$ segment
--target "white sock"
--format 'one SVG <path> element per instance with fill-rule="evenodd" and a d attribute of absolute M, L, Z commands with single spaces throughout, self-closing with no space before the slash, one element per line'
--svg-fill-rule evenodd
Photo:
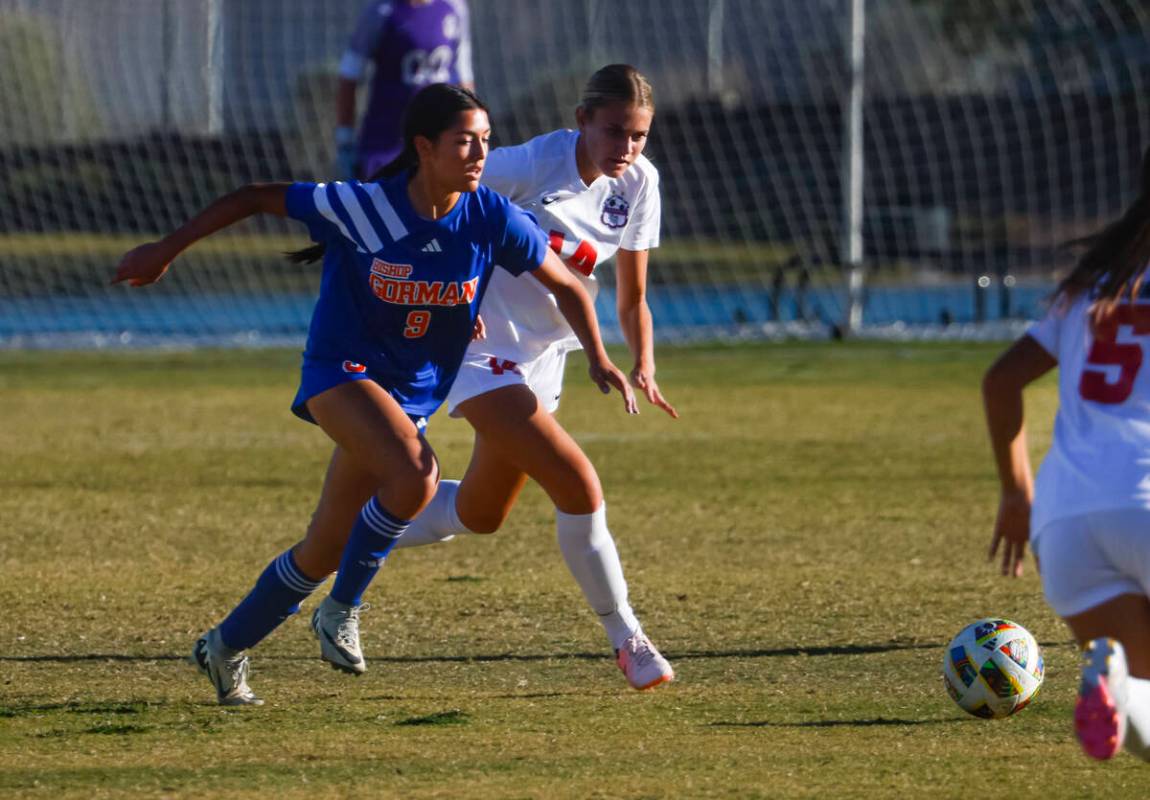
<path fill-rule="evenodd" d="M 1126 715 L 1128 727 L 1124 746 L 1129 753 L 1145 761 L 1150 761 L 1150 679 L 1131 677 L 1127 679 Z"/>
<path fill-rule="evenodd" d="M 615 649 L 619 649 L 625 640 L 639 631 L 640 625 L 628 602 L 626 584 L 615 544 L 606 524 L 606 511 L 604 503 L 594 513 L 581 515 L 569 514 L 556 510 L 558 542 L 565 561 L 591 607 L 598 615 Z"/>
<path fill-rule="evenodd" d="M 395 549 L 414 547 L 445 542 L 453 538 L 455 534 L 469 532 L 460 520 L 456 508 L 456 501 L 460 482 L 452 480 L 441 480 L 431 501 L 410 524 L 396 543 Z"/>

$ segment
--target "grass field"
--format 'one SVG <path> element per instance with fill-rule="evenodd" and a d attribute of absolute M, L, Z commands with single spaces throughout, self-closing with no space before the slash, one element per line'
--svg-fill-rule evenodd
<path fill-rule="evenodd" d="M 356 681 L 321 663 L 302 614 L 254 652 L 253 684 L 269 705 L 238 710 L 215 707 L 209 684 L 182 661 L 196 636 L 229 609 L 271 557 L 299 537 L 318 491 L 329 448 L 319 431 L 289 416 L 297 356 L 287 352 L 0 354 L 0 665 L 0 797 L 450 797 L 454 798 L 941 797 L 1145 798 L 1148 772 L 1128 755 L 1097 765 L 1080 755 L 1069 725 L 1076 680 L 1075 652 L 1063 627 L 1044 605 L 1033 569 L 1020 581 L 1001 580 L 984 559 L 995 502 L 995 484 L 981 420 L 977 380 L 997 348 L 977 345 L 898 346 L 850 343 L 663 350 L 660 383 L 683 414 L 676 423 L 648 409 L 636 419 L 596 394 L 573 368 L 560 417 L 598 464 L 636 608 L 651 635 L 678 668 L 678 682 L 649 694 L 630 691 L 609 658 L 605 638 L 562 565 L 545 496 L 530 487 L 503 532 L 395 554 L 373 588 L 364 624 L 370 672 Z M 1009 616 L 1028 626 L 1045 646 L 1048 680 L 1038 700 L 1015 719 L 984 723 L 954 707 L 937 677 L 943 645 L 964 623 L 988 614 Z M 471 444 L 466 425 L 436 416 L 430 433 L 448 475 L 460 474 Z M 1036 451 L 1048 442 L 1055 385 L 1047 380 L 1028 395 Z"/>

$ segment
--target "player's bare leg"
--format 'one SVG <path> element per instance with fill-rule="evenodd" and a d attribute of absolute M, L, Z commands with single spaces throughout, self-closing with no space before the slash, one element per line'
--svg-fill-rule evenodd
<path fill-rule="evenodd" d="M 524 385 L 514 385 L 487 392 L 460 403 L 458 408 L 476 431 L 477 451 L 481 449 L 486 464 L 493 467 L 498 460 L 534 479 L 548 494 L 558 510 L 571 514 L 590 514 L 602 504 L 603 496 L 598 476 L 592 464 L 575 441 L 541 405 L 532 391 Z M 476 492 L 470 492 L 478 513 L 492 517 L 509 499 L 486 500 Z M 468 474 L 478 478 L 475 470 L 469 467 Z"/>
<path fill-rule="evenodd" d="M 528 479 L 528 474 L 506 459 L 499 448 L 493 447 L 487 436 L 476 431 L 471 460 L 457 491 L 455 505 L 460 522 L 470 531 L 477 533 L 493 533 L 498 531 L 510 513 Z"/>
<path fill-rule="evenodd" d="M 325 478 L 324 485 L 305 538 L 293 551 L 296 561 L 308 575 L 325 577 L 337 569 L 360 510 L 373 496 L 377 482 L 373 474 L 337 446 L 333 452 Z M 358 675 L 367 669 L 360 642 L 359 625 L 360 613 L 367 608 L 367 603 L 356 606 L 340 603 L 328 595 L 313 612 L 311 619 L 312 630 L 321 646 L 321 657 L 336 669 Z"/>
<path fill-rule="evenodd" d="M 414 521 L 397 545 L 397 549 L 444 543 L 463 533 L 489 534 L 497 531 L 510 513 L 528 477 L 525 473 L 488 445 L 484 437 L 476 433 L 470 463 L 462 481 L 441 479 L 434 498 Z"/>
<path fill-rule="evenodd" d="M 558 537 L 565 561 L 608 633 L 618 654 L 619 665 L 634 688 L 647 688 L 672 679 L 673 670 L 642 631 L 627 601 L 627 591 L 614 542 L 607 527 L 602 492 L 596 470 L 581 449 L 527 387 L 519 385 L 489 392 L 461 403 L 459 407 L 477 432 L 471 460 L 462 482 L 441 480 L 436 494 L 396 546 L 442 542 L 461 532 L 491 533 L 499 529 L 511 511 L 529 475 L 537 480 L 556 505 Z M 370 482 L 353 461 L 333 459 L 328 479 L 344 484 L 332 491 L 332 497 L 346 497 L 354 509 L 355 491 L 366 492 Z M 323 542 L 334 542 L 339 537 L 323 533 L 334 525 L 346 525 L 338 512 L 328 513 L 321 502 L 308 537 Z"/>
<path fill-rule="evenodd" d="M 335 668 L 358 676 L 367 669 L 360 646 L 359 615 L 363 607 L 362 593 L 412 516 L 416 515 L 432 496 L 438 471 L 432 451 L 397 403 L 376 385 L 364 380 L 328 391 L 309 402 L 309 410 L 338 446 L 332 457 L 324 490 L 306 539 L 297 549 L 305 552 L 308 565 L 327 573 L 334 562 L 340 570 L 331 594 L 313 611 L 312 628 L 321 646 L 321 656 Z M 347 509 L 362 511 L 348 515 Z"/>
<path fill-rule="evenodd" d="M 556 507 L 558 541 L 566 563 L 607 632 L 618 655 L 618 663 L 632 686 L 643 690 L 673 679 L 673 670 L 642 631 L 627 599 L 627 588 L 615 544 L 608 529 L 601 486 L 593 465 L 576 443 L 526 386 L 518 385 L 495 390 L 464 401 L 458 407 L 476 431 L 476 447 L 471 465 L 459 490 L 456 506 L 460 522 L 475 524 L 479 529 L 496 530 L 506 517 L 523 484 L 523 475 L 530 475 L 545 490 Z"/>
<path fill-rule="evenodd" d="M 336 570 L 359 511 L 375 492 L 378 479 L 337 445 L 330 459 L 322 490 L 305 537 L 293 550 L 296 561 L 303 572 L 317 580 L 324 579 Z"/>

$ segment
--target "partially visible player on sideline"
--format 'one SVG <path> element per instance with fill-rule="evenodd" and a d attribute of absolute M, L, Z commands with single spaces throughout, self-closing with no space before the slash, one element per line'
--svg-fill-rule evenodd
<path fill-rule="evenodd" d="M 447 403 L 453 416 L 465 416 L 476 432 L 472 460 L 462 481 L 442 480 L 433 500 L 413 524 L 399 546 L 435 543 L 464 532 L 495 533 L 508 516 L 528 477 L 535 479 L 555 503 L 559 546 L 569 568 L 604 627 L 627 681 L 639 690 L 672 680 L 674 670 L 647 637 L 630 605 L 619 555 L 607 524 L 603 492 L 593 464 L 553 415 L 559 403 L 567 353 L 581 345 L 557 310 L 553 294 L 528 280 L 496 274 L 481 309 L 487 337 L 471 343 Z M 517 146 L 497 148 L 489 156 L 483 182 L 536 215 L 553 248 L 592 294 L 596 291 L 595 267 L 616 256 L 619 319 L 634 360 L 630 381 L 656 406 L 677 417 L 656 383 L 651 315 L 645 299 L 648 250 L 659 244 L 660 202 L 658 171 L 643 154 L 654 115 L 651 85 L 633 66 L 617 64 L 602 68 L 590 78 L 576 113 L 577 130 L 556 130 Z M 312 619 L 324 658 L 338 668 L 357 674 L 365 670 L 358 628 L 358 612 L 326 599 Z M 371 485 L 365 473 L 343 488 L 344 510 L 329 509 L 332 518 L 316 523 L 345 529 L 347 511 L 358 507 Z"/>
<path fill-rule="evenodd" d="M 260 705 L 247 683 L 249 663 L 244 651 L 261 641 L 294 612 L 338 564 L 341 583 L 336 597 L 355 604 L 397 539 L 433 495 L 439 474 L 436 456 L 422 434 L 426 419 L 445 399 L 474 328 L 477 311 L 496 264 L 512 274 L 526 273 L 550 288 L 586 346 L 593 379 L 605 393 L 611 384 L 622 390 L 628 410 L 634 412 L 634 398 L 624 376 L 609 361 L 600 341 L 591 298 L 547 246 L 547 240 L 527 214 L 480 183 L 490 131 L 487 110 L 469 90 L 435 83 L 417 94 L 408 109 L 403 152 L 377 183 L 308 183 L 249 185 L 219 199 L 164 239 L 136 248 L 123 257 L 113 281 L 138 286 L 157 281 L 181 252 L 219 229 L 261 212 L 304 221 L 316 246 L 296 254 L 303 260 L 323 255 L 323 277 L 303 359 L 301 384 L 291 409 L 304 420 L 318 424 L 336 444 L 319 507 L 331 502 L 329 485 L 347 464 L 370 485 L 357 517 L 333 536 L 312 525 L 303 541 L 275 558 L 239 605 L 195 644 L 192 659 L 214 684 L 221 705 Z"/>
<path fill-rule="evenodd" d="M 371 175 L 394 159 L 403 148 L 402 115 L 410 99 L 420 88 L 433 83 L 452 83 L 474 90 L 469 12 L 466 0 L 373 0 L 363 8 L 340 64 L 336 106 L 336 177 L 345 180 Z M 357 87 L 367 73 L 369 64 L 373 65 L 368 102 L 358 136 L 355 131 Z"/>
<path fill-rule="evenodd" d="M 1058 286 L 1050 311 L 996 361 L 982 381 L 986 414 L 1001 487 L 1001 499 L 989 555 L 993 560 L 1001 549 L 1002 574 L 1020 576 L 1028 538 L 1033 544 L 1047 602 L 1066 621 L 1084 652 L 1074 728 L 1085 753 L 1100 760 L 1112 757 L 1122 746 L 1143 760 L 1150 760 L 1150 371 L 1146 362 L 1150 339 L 1150 284 L 1146 283 L 1150 254 L 1150 149 L 1143 160 L 1140 194 L 1120 219 L 1080 243 L 1088 246 L 1072 271 Z M 1058 366 L 1059 403 L 1052 444 L 1033 483 L 1024 424 L 1023 387 Z"/>

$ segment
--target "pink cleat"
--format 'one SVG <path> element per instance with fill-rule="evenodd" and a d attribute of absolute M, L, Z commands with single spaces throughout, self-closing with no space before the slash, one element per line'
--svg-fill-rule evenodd
<path fill-rule="evenodd" d="M 625 641 L 620 649 L 616 651 L 617 664 L 625 675 L 630 685 L 637 690 L 647 690 L 663 683 L 671 682 L 674 678 L 674 673 L 670 664 L 658 651 L 645 634 L 639 631 Z"/>
<path fill-rule="evenodd" d="M 1095 759 L 1104 760 L 1112 758 L 1122 749 L 1127 723 L 1125 711 L 1127 668 L 1123 647 L 1117 640 L 1104 637 L 1091 640 L 1084 649 L 1080 688 L 1075 710 L 1075 729 L 1077 737 L 1085 753 Z"/>

